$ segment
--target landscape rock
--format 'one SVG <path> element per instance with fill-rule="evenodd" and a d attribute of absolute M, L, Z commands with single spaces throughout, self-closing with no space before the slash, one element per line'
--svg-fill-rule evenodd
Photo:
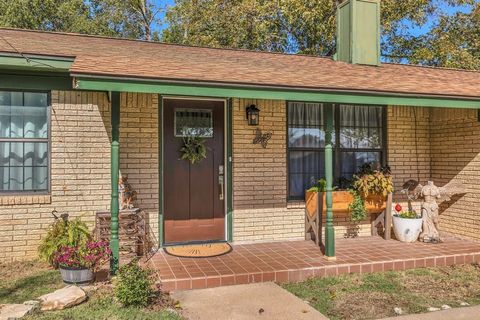
<path fill-rule="evenodd" d="M 452 308 L 448 305 L 442 305 L 441 308 L 443 310 L 447 310 Z"/>
<path fill-rule="evenodd" d="M 36 309 L 40 306 L 40 302 L 36 300 L 29 300 L 27 301 L 26 301 L 22 304 L 26 305 L 30 305 L 34 306 L 35 310 Z"/>
<path fill-rule="evenodd" d="M 466 302 L 460 302 L 460 306 L 470 306 L 470 304 Z"/>
<path fill-rule="evenodd" d="M 67 286 L 67 287 L 57 290 L 52 293 L 47 294 L 42 296 L 38 298 L 41 302 L 41 311 L 54 310 L 60 310 L 74 306 L 79 304 L 83 302 L 87 299 L 87 295 L 82 289 L 77 286 Z"/>
<path fill-rule="evenodd" d="M 404 314 L 403 310 L 399 307 L 395 307 L 394 310 L 395 314 L 398 315 L 402 315 Z"/>
<path fill-rule="evenodd" d="M 433 312 L 441 310 L 440 308 L 430 307 L 427 309 L 429 312 Z"/>
<path fill-rule="evenodd" d="M 19 319 L 31 313 L 37 308 L 33 305 L 17 304 L 1 304 L 0 307 L 0 320 L 10 320 Z"/>

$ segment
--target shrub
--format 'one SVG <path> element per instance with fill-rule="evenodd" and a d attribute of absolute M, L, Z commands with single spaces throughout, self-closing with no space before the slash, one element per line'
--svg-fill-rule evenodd
<path fill-rule="evenodd" d="M 132 261 L 132 262 L 119 268 L 114 290 L 116 297 L 123 306 L 147 306 L 154 294 L 152 288 L 152 284 L 150 280 L 150 271 L 141 268 L 136 261 Z"/>
<path fill-rule="evenodd" d="M 49 263 L 55 267 L 59 267 L 55 261 L 55 254 L 63 247 L 67 246 L 76 247 L 84 245 L 93 238 L 92 237 L 85 223 L 78 218 L 69 220 L 67 216 L 63 216 L 62 218 L 57 218 L 49 228 L 47 234 L 43 238 L 38 249 L 40 258 Z"/>

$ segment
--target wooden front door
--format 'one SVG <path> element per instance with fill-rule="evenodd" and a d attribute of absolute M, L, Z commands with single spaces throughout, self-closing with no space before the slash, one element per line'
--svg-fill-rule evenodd
<path fill-rule="evenodd" d="M 164 217 L 165 243 L 174 243 L 215 240 L 225 240 L 225 197 L 224 134 L 224 102 L 214 101 L 174 99 L 164 99 L 163 123 L 164 147 L 164 188 Z M 193 164 L 186 160 L 181 159 L 182 154 L 180 150 L 184 145 L 185 139 L 192 136 L 202 137 L 206 150 L 206 158 Z"/>

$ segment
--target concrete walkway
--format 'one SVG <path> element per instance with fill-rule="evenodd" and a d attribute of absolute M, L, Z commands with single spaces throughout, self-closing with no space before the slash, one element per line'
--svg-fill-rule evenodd
<path fill-rule="evenodd" d="M 476 320 L 480 319 L 480 306 L 475 306 L 471 307 L 465 307 L 455 308 L 451 309 L 420 314 L 409 315 L 393 317 L 384 319 L 385 320 Z"/>
<path fill-rule="evenodd" d="M 316 310 L 306 303 L 292 294 L 271 282 L 242 285 L 228 286 L 205 289 L 172 292 L 172 297 L 180 302 L 185 317 L 190 320 L 241 320 L 245 319 L 280 320 L 326 320 L 328 319 Z"/>

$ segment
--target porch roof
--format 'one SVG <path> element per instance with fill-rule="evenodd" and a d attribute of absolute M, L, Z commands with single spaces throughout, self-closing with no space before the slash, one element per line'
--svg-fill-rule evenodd
<path fill-rule="evenodd" d="M 91 77 L 116 79 L 120 78 L 132 81 L 164 81 L 169 83 L 194 84 L 209 86 L 242 86 L 289 91 L 296 90 L 364 94 L 378 94 L 386 96 L 410 96 L 475 101 L 476 106 L 480 100 L 480 72 L 384 63 L 380 66 L 353 65 L 324 57 L 259 52 L 239 50 L 202 48 L 151 42 L 62 33 L 56 33 L 0 28 L 0 54 L 15 55 L 24 54 L 69 57 L 74 59 L 68 71 L 70 75 L 86 79 Z"/>

